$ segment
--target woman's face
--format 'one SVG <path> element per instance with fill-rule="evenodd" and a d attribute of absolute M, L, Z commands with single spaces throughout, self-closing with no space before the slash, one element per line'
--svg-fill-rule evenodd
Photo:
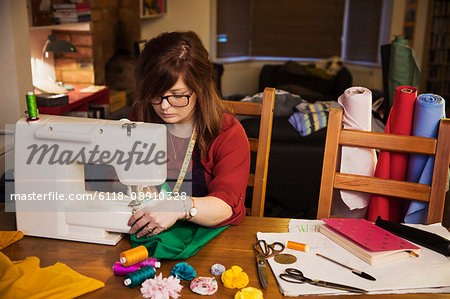
<path fill-rule="evenodd" d="M 195 93 L 187 87 L 183 80 L 180 77 L 173 87 L 164 93 L 163 96 L 166 97 L 160 104 L 152 104 L 155 111 L 158 115 L 165 123 L 176 124 L 194 124 L 194 112 L 196 101 L 196 97 Z M 188 102 L 187 106 L 182 107 L 178 107 L 186 104 Z"/>

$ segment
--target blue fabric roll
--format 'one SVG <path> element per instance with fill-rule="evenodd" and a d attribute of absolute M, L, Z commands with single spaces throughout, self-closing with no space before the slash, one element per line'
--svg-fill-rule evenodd
<path fill-rule="evenodd" d="M 438 135 L 438 130 L 440 119 L 445 118 L 445 101 L 441 96 L 432 94 L 421 94 L 416 98 L 414 112 L 412 135 L 414 136 L 429 137 L 436 138 Z M 413 154 L 409 156 L 407 174 L 407 181 L 424 184 L 431 185 L 434 165 L 434 156 Z M 428 207 L 428 203 L 416 202 L 411 201 L 408 206 L 404 221 L 407 223 L 426 223 Z"/>

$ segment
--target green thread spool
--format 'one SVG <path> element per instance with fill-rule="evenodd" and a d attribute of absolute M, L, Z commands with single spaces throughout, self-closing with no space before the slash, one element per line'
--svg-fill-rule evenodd
<path fill-rule="evenodd" d="M 155 268 L 152 266 L 146 266 L 138 270 L 128 274 L 125 276 L 124 281 L 125 286 L 130 287 L 128 288 L 133 288 L 139 285 L 147 279 L 152 278 L 155 276 Z"/>
<path fill-rule="evenodd" d="M 36 97 L 34 93 L 32 92 L 28 92 L 26 95 L 27 104 L 28 114 L 28 120 L 37 120 L 39 119 L 37 107 Z"/>

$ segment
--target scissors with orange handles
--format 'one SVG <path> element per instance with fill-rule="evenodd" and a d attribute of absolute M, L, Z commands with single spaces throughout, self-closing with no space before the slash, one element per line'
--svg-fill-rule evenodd
<path fill-rule="evenodd" d="M 343 290 L 350 292 L 357 293 L 367 293 L 367 291 L 362 289 L 346 285 L 339 284 L 337 283 L 308 278 L 303 275 L 302 271 L 294 268 L 286 268 L 284 273 L 280 274 L 279 277 L 283 280 L 293 283 L 297 283 L 301 284 L 306 283 L 317 286 L 336 289 Z"/>
<path fill-rule="evenodd" d="M 258 277 L 260 282 L 263 289 L 266 289 L 268 285 L 268 268 L 267 259 L 275 256 L 283 251 L 285 247 L 281 242 L 276 242 L 269 244 L 264 240 L 259 240 L 254 243 L 253 247 L 257 254 L 256 257 Z"/>

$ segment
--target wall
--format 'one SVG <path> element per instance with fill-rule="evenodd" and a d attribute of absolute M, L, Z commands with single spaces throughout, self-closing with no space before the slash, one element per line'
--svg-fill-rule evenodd
<path fill-rule="evenodd" d="M 54 82 L 55 78 L 55 74 L 53 66 L 53 55 L 50 55 L 44 59 L 46 63 L 43 63 L 42 54 L 42 50 L 46 40 L 47 40 L 49 34 L 51 34 L 51 29 L 47 29 L 43 30 L 32 30 L 29 35 L 30 39 L 30 45 L 32 74 L 33 80 L 37 80 L 39 78 L 51 78 Z"/>
<path fill-rule="evenodd" d="M 91 14 L 91 30 L 93 41 L 93 53 L 95 76 L 95 84 L 105 84 L 105 66 L 118 49 L 126 49 L 133 53 L 134 49 L 134 43 L 139 40 L 140 36 L 139 17 L 139 0 L 112 0 L 108 1 L 102 0 L 90 0 Z"/>
<path fill-rule="evenodd" d="M 28 19 L 27 14 L 26 1 L 2 0 L 0 3 L 0 67 L 0 89 L 2 93 L 0 97 L 0 129 L 4 129 L 5 124 L 13 124 L 21 117 L 26 109 L 26 105 L 25 96 L 28 91 L 33 91 L 30 61 L 30 48 L 28 28 L 28 22 L 24 21 Z"/>
<path fill-rule="evenodd" d="M 98 0 L 90 0 L 91 22 L 87 23 L 68 24 L 42 27 L 33 27 L 30 31 L 31 53 L 33 60 L 33 79 L 50 77 L 53 81 L 61 81 L 68 84 L 89 85 L 93 84 L 102 85 L 106 83 L 105 66 L 118 49 L 126 49 L 133 53 L 134 49 L 134 43 L 140 39 L 139 6 L 139 0 L 114 0 L 110 1 Z M 50 53 L 43 66 L 41 61 L 42 47 L 50 32 L 54 34 L 56 38 L 66 40 L 75 45 L 77 52 L 73 53 Z"/>
<path fill-rule="evenodd" d="M 224 63 L 224 73 L 222 79 L 222 92 L 224 96 L 239 94 L 244 94 L 244 95 L 256 93 L 258 89 L 259 79 L 259 74 L 263 65 L 266 64 L 281 64 L 284 62 L 276 61 L 243 61 L 245 62 L 229 63 Z"/>
<path fill-rule="evenodd" d="M 141 38 L 147 40 L 152 38 L 163 32 L 176 31 L 184 31 L 191 30 L 197 33 L 200 37 L 205 47 L 209 50 L 211 36 L 210 32 L 211 16 L 211 0 L 167 0 L 167 14 L 161 17 L 145 19 L 141 19 Z"/>
<path fill-rule="evenodd" d="M 52 28 L 58 28 L 64 31 L 80 31 L 89 32 L 90 28 L 88 23 L 81 23 L 79 24 L 70 24 L 60 25 L 57 27 L 46 26 L 42 27 L 29 27 L 29 40 L 31 56 L 32 79 L 35 86 L 40 86 L 44 88 L 46 83 L 47 84 L 52 82 L 63 81 L 68 78 L 62 78 L 62 70 L 66 71 L 69 69 L 69 65 L 68 61 L 58 61 L 55 57 L 61 58 L 64 55 L 48 52 L 48 56 L 43 59 L 43 47 L 50 34 L 56 34 L 57 39 L 64 39 L 71 42 L 71 38 L 63 34 L 59 34 Z M 76 82 L 69 80 L 64 83 L 76 83 Z"/>
<path fill-rule="evenodd" d="M 424 47 L 425 40 L 426 28 L 428 12 L 428 0 L 418 0 L 417 11 L 419 12 L 416 16 L 416 24 L 414 34 L 414 43 L 413 47 L 416 53 L 416 58 L 421 66 L 422 64 L 424 53 L 425 45 Z"/>
<path fill-rule="evenodd" d="M 31 81 L 30 55 L 29 51 L 30 47 L 28 25 L 22 20 L 27 20 L 26 1 L 2 0 L 0 14 L 1 18 L 0 25 L 1 38 L 0 47 L 2 51 L 1 60 L 0 79 L 2 90 L 10 90 L 0 101 L 0 123 L 3 128 L 4 123 L 13 122 L 22 115 L 25 108 L 24 96 L 28 90 L 32 90 Z M 140 20 L 141 30 L 140 37 L 146 40 L 162 32 L 177 30 L 193 30 L 199 34 L 206 48 L 214 54 L 215 16 L 210 12 L 215 10 L 216 0 L 167 0 L 167 14 L 159 18 Z M 222 82 L 224 96 L 239 93 L 253 93 L 257 91 L 258 85 L 258 77 L 260 69 L 264 63 L 281 63 L 283 62 L 257 61 L 249 61 L 237 63 L 226 63 Z M 378 68 L 348 65 L 349 69 L 352 71 L 355 85 L 360 85 L 382 90 L 381 70 Z M 415 42 L 414 46 L 419 63 L 423 55 L 423 47 L 428 0 L 418 0 L 418 11 L 415 29 Z M 393 0 L 393 10 L 391 32 L 391 40 L 395 34 L 400 36 L 403 32 L 404 9 L 406 0 Z M 123 10 L 122 15 L 127 13 Z M 120 0 L 125 2 L 129 0 Z"/>
<path fill-rule="evenodd" d="M 246 61 L 242 62 L 224 63 L 224 74 L 222 78 L 222 93 L 226 96 L 234 94 L 252 94 L 257 92 L 258 86 L 258 79 L 259 71 L 263 64 L 268 63 L 284 63 L 279 61 Z M 382 72 L 380 67 L 353 65 L 346 65 L 352 73 L 354 85 L 362 86 L 383 91 L 382 76 Z M 428 0 L 417 0 L 418 4 L 414 37 L 415 35 L 413 48 L 416 50 L 416 58 L 420 66 L 422 59 L 424 46 L 426 26 L 426 19 L 428 12 Z M 403 25 L 404 21 L 406 0 L 393 0 L 392 15 L 392 21 L 390 31 L 390 41 L 397 35 L 403 35 Z"/>
<path fill-rule="evenodd" d="M 93 62 L 93 51 L 92 42 L 93 38 L 90 31 L 66 30 L 53 30 L 52 32 L 57 39 L 65 40 L 71 42 L 76 48 L 78 52 L 70 53 L 54 53 L 54 62 L 55 76 L 57 81 L 61 81 L 65 84 L 75 84 L 92 85 L 95 81 Z"/>
<path fill-rule="evenodd" d="M 285 61 L 244 61 L 246 62 L 230 63 L 224 64 L 224 74 L 222 80 L 222 90 L 224 95 L 226 96 L 238 94 L 255 94 L 258 90 L 259 78 L 259 74 L 264 64 L 283 64 Z M 346 66 L 352 74 L 353 78 L 353 86 L 362 86 L 380 90 L 382 90 L 382 73 L 380 67 L 372 67 L 348 64 Z"/>

